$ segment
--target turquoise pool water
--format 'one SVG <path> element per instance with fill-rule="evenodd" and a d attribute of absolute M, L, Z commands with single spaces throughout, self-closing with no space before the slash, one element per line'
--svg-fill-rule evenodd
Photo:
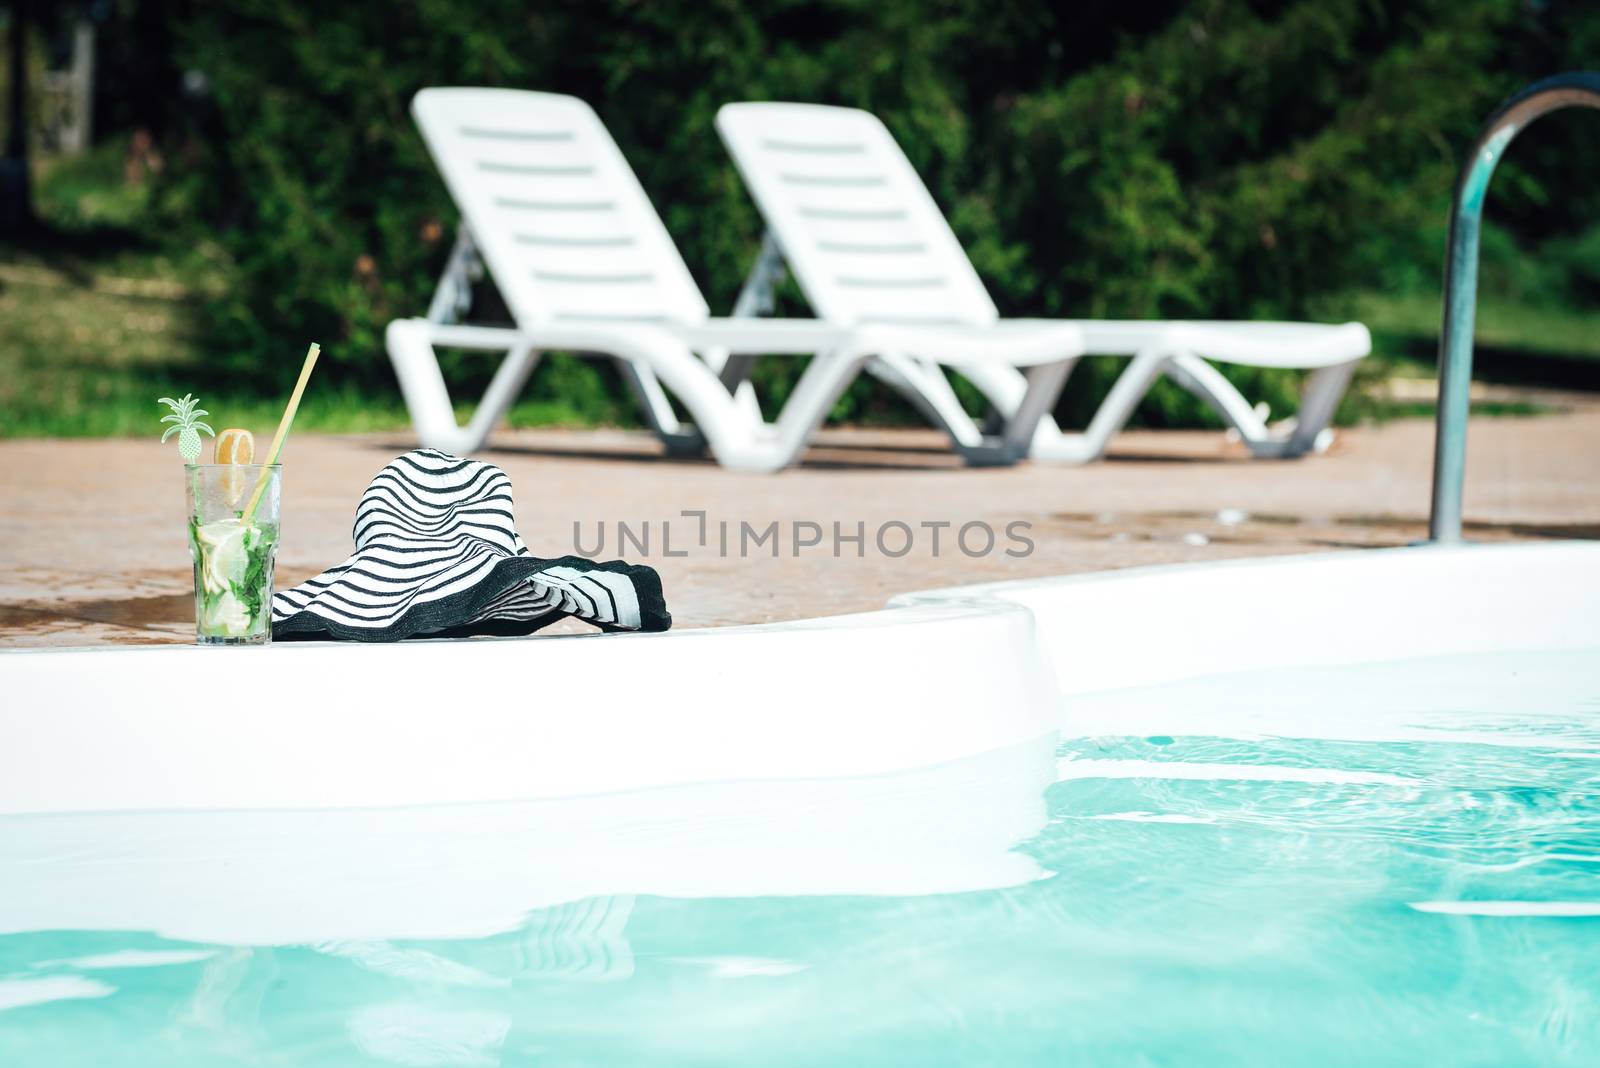
<path fill-rule="evenodd" d="M 1349 669 L 1284 670 L 1076 699 L 1064 709 L 1069 737 L 924 772 L 851 782 L 724 785 L 575 801 L 382 813 L 78 816 L 0 819 L 0 1065 L 1172 1064 L 1589 1065 L 1600 1063 L 1600 651 L 1463 657 Z"/>

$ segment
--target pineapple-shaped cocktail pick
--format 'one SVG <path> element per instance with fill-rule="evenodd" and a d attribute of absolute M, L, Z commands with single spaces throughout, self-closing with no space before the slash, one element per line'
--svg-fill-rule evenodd
<path fill-rule="evenodd" d="M 200 432 L 213 436 L 215 431 L 199 418 L 209 414 L 206 410 L 197 408 L 198 400 L 188 393 L 180 401 L 165 397 L 159 399 L 159 403 L 168 405 L 172 412 L 162 418 L 161 423 L 171 423 L 160 440 L 164 443 L 173 435 L 177 433 L 179 452 L 188 464 L 196 464 L 201 450 Z"/>

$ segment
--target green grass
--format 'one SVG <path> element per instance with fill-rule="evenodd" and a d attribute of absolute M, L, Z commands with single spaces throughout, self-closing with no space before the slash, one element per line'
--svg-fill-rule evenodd
<path fill-rule="evenodd" d="M 1519 302 L 1487 294 L 1479 301 L 1474 332 L 1473 378 L 1479 382 L 1586 392 L 1600 391 L 1600 308 Z M 1431 377 L 1435 375 L 1442 305 L 1438 297 L 1400 296 L 1368 292 L 1328 301 L 1318 309 L 1319 317 L 1359 319 L 1371 328 L 1375 357 L 1366 363 L 1381 376 Z M 1364 405 L 1363 417 L 1382 420 L 1407 416 L 1406 406 L 1388 406 L 1374 397 Z"/>
<path fill-rule="evenodd" d="M 1478 304 L 1474 335 L 1480 347 L 1513 351 L 1535 356 L 1600 359 L 1600 309 L 1544 307 L 1502 300 L 1483 294 Z M 1362 293 L 1341 304 L 1349 317 L 1365 322 L 1376 336 L 1387 335 L 1408 343 L 1437 344 L 1442 318 L 1442 300 L 1435 296 L 1393 296 L 1377 293 Z"/>
<path fill-rule="evenodd" d="M 287 398 L 230 387 L 207 370 L 203 342 L 194 320 L 197 295 L 174 278 L 179 272 L 105 275 L 82 263 L 75 274 L 58 266 L 14 256 L 0 262 L 0 321 L 6 324 L 7 342 L 0 346 L 0 438 L 140 436 L 159 432 L 159 395 L 200 394 L 214 427 L 236 426 L 271 435 Z M 298 430 L 338 433 L 402 430 L 411 425 L 397 388 L 334 384 L 325 378 L 308 389 L 295 423 Z M 561 400 L 529 396 L 513 406 L 505 421 L 512 427 L 593 426 L 597 420 Z M 551 357 L 538 373 L 555 389 L 563 376 L 595 374 L 572 358 Z M 463 366 L 461 395 L 469 397 L 490 363 L 482 357 Z M 458 405 L 457 418 L 464 421 L 472 415 L 472 405 Z M 627 421 L 621 403 L 612 422 Z M 148 287 L 132 284 L 142 279 L 164 283 Z"/>
<path fill-rule="evenodd" d="M 1559 409 L 1550 406 L 1530 402 L 1512 401 L 1480 401 L 1470 403 L 1470 414 L 1474 417 L 1494 418 L 1527 417 L 1551 414 Z M 1430 402 L 1399 402 L 1373 399 L 1369 404 L 1369 416 L 1373 422 L 1385 422 L 1398 419 L 1421 418 L 1433 418 L 1436 414 L 1436 405 Z"/>

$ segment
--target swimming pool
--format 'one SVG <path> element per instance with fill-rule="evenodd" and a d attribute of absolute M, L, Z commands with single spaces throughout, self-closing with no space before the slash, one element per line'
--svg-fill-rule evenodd
<path fill-rule="evenodd" d="M 839 648 L 870 658 L 879 639 L 935 656 L 907 706 L 848 702 L 806 721 L 792 691 L 767 713 L 762 738 L 733 736 L 682 782 L 635 753 L 622 766 L 650 772 L 649 787 L 510 800 L 358 806 L 37 806 L 0 817 L 0 1064 L 154 1064 L 1037 1063 L 1586 1064 L 1600 1059 L 1600 652 L 1597 547 L 1393 551 L 1148 571 L 910 595 L 878 617 L 843 621 Z M 789 635 L 815 652 L 829 625 L 760 629 L 729 658 L 698 637 L 721 697 L 771 670 Z M 202 776 L 151 747 L 125 755 L 129 768 L 158 768 L 186 789 L 217 788 L 249 753 L 223 750 Z M 756 774 L 711 781 L 760 743 Z M 632 641 L 534 643 L 545 649 L 638 648 Z M 969 624 L 984 658 L 951 656 Z M 859 721 L 848 769 L 829 749 L 849 735 Z M 1041 710 L 1004 707 L 1049 685 Z M 422 776 L 423 790 L 457 789 L 460 778 Z M 392 791 L 405 767 L 375 774 Z M 67 767 L 52 798 L 72 798 Z M 369 756 L 404 754 L 372 739 Z M 695 720 L 668 724 L 693 741 Z"/>
<path fill-rule="evenodd" d="M 1141 1063 L 1592 1064 L 1600 1054 L 1600 705 L 1594 648 L 1400 661 L 1359 673 L 1320 668 L 1259 670 L 1083 697 L 1067 713 L 1083 730 L 923 770 L 857 779 L 689 786 L 586 799 L 341 813 L 189 813 L 12 817 L 0 821 L 0 1064 L 125 1064 L 973 1064 Z"/>

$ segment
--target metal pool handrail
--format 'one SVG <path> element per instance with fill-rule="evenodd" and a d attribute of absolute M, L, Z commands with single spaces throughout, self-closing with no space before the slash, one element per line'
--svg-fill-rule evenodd
<path fill-rule="evenodd" d="M 1459 543 L 1462 539 L 1462 506 L 1481 220 L 1488 183 L 1505 149 L 1526 126 L 1547 113 L 1573 106 L 1600 108 L 1600 72 L 1570 72 L 1539 81 L 1507 99 L 1485 124 L 1459 177 L 1455 191 L 1449 234 L 1443 321 L 1439 354 L 1439 387 L 1429 539 L 1434 543 Z"/>

